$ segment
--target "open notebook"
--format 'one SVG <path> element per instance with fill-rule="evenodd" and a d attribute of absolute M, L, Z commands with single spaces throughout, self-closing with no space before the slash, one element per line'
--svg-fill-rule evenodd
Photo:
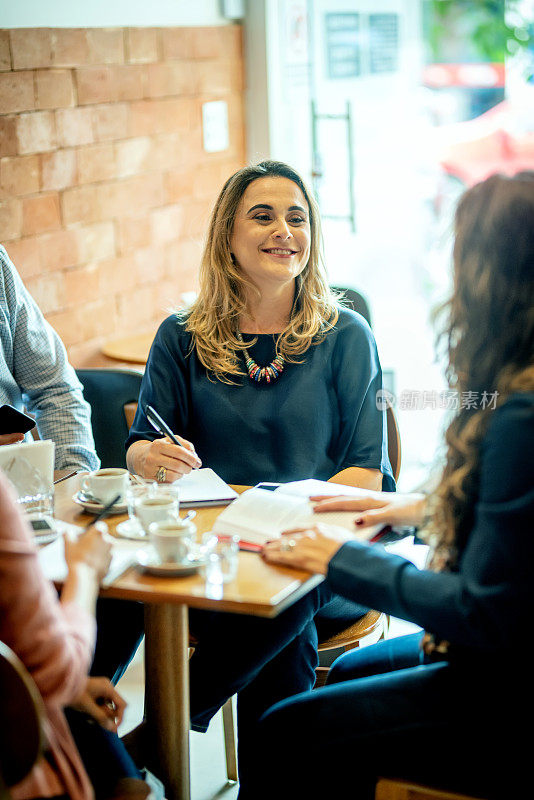
<path fill-rule="evenodd" d="M 175 484 L 178 489 L 180 506 L 184 508 L 206 506 L 227 505 L 239 495 L 210 468 L 202 468 L 197 470 L 193 470 L 182 478 Z"/>

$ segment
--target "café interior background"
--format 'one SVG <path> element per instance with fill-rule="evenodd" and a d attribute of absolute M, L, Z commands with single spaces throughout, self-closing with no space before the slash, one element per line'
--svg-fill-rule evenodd
<path fill-rule="evenodd" d="M 501 53 L 478 48 L 476 33 L 486 6 L 484 0 L 456 3 L 461 13 L 436 21 L 434 8 L 441 0 L 177 0 L 153 0 L 152 4 L 97 0 L 89 5 L 58 0 L 21 0 L 0 7 L 0 237 L 32 295 L 62 338 L 75 367 L 103 364 L 100 348 L 110 337 L 154 329 L 171 308 L 188 301 L 197 286 L 197 269 L 210 209 L 226 177 L 246 163 L 268 157 L 288 161 L 303 173 L 316 191 L 324 221 L 326 263 L 331 284 L 355 287 L 366 296 L 388 386 L 394 393 L 404 449 L 400 488 L 411 489 L 429 472 L 446 414 L 442 362 L 434 358 L 435 329 L 430 318 L 432 309 L 446 296 L 450 278 L 450 209 L 469 179 L 444 169 L 444 160 L 455 143 L 464 143 L 456 160 L 471 175 L 478 144 L 500 126 L 511 130 L 528 167 L 534 168 L 534 98 L 531 48 L 523 46 L 534 16 L 534 0 L 503 3 L 494 23 L 501 34 L 505 18 L 512 32 Z"/>

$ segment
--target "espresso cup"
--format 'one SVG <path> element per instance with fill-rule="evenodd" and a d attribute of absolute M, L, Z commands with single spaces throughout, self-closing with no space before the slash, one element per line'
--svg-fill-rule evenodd
<path fill-rule="evenodd" d="M 170 493 L 161 492 L 154 495 L 150 494 L 143 495 L 135 500 L 134 507 L 135 511 L 135 515 L 144 531 L 148 534 L 150 524 L 156 522 L 161 522 L 169 520 L 176 520 L 178 516 L 179 503 L 177 498 Z"/>
<path fill-rule="evenodd" d="M 129 474 L 128 470 L 120 468 L 102 468 L 91 473 L 84 478 L 82 482 L 82 490 L 92 497 L 98 502 L 104 505 L 108 503 L 118 495 L 120 496 L 119 502 L 124 502 L 129 485 Z"/>
<path fill-rule="evenodd" d="M 188 522 L 184 524 L 182 520 L 178 519 L 151 523 L 149 527 L 149 536 L 159 559 L 161 563 L 181 563 L 186 561 L 191 552 L 195 540 L 196 528 L 194 525 Z"/>

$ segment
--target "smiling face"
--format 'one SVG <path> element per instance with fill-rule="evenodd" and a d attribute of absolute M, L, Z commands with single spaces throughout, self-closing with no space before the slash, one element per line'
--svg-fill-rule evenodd
<path fill-rule="evenodd" d="M 310 254 L 311 234 L 309 208 L 305 196 L 297 184 L 284 177 L 272 176 L 253 180 L 246 189 L 236 213 L 230 244 L 231 250 L 236 263 L 246 275 L 260 290 L 270 285 L 293 283 L 295 279 L 307 265 Z"/>

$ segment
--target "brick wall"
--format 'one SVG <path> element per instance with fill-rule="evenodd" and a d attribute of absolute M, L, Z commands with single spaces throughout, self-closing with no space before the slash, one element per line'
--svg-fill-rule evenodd
<path fill-rule="evenodd" d="M 110 337 L 149 329 L 164 317 L 169 306 L 179 303 L 181 294 L 195 288 L 201 246 L 211 206 L 225 179 L 244 164 L 243 69 L 241 27 L 233 25 L 207 28 L 75 29 L 0 29 L 0 238 L 33 296 L 64 341 L 74 366 L 101 363 L 100 345 Z M 219 153 L 204 153 L 202 141 L 201 112 L 203 102 L 224 99 L 229 103 L 230 149 Z"/>

